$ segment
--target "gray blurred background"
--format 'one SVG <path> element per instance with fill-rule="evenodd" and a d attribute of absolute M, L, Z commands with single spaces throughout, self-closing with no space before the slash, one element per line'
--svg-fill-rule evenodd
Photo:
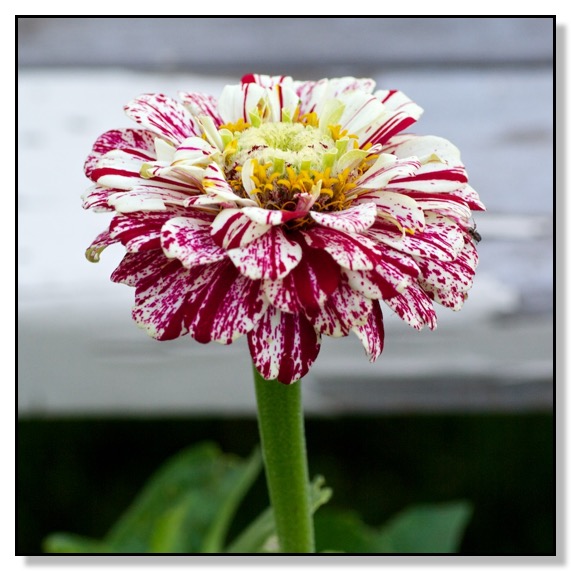
<path fill-rule="evenodd" d="M 460 148 L 472 182 L 489 211 L 476 214 L 481 262 L 470 297 L 461 313 L 439 310 L 439 328 L 434 332 L 411 330 L 386 308 L 386 351 L 374 365 L 369 364 L 356 338 L 324 341 L 322 351 L 304 386 L 306 408 L 310 414 L 463 411 L 549 411 L 552 405 L 552 270 L 552 166 L 552 76 L 553 20 L 548 18 L 18 18 L 19 80 L 19 236 L 19 408 L 22 419 L 74 415 L 253 414 L 254 402 L 247 346 L 243 339 L 231 346 L 199 345 L 188 337 L 162 344 L 150 339 L 130 320 L 134 290 L 108 281 L 123 252 L 118 246 L 105 252 L 99 265 L 90 265 L 83 256 L 84 249 L 105 226 L 109 217 L 82 211 L 79 197 L 89 185 L 82 172 L 83 161 L 96 137 L 107 129 L 132 125 L 122 112 L 122 105 L 140 93 L 159 91 L 175 96 L 178 90 L 206 91 L 215 95 L 246 73 L 290 74 L 299 79 L 352 75 L 373 77 L 380 88 L 399 88 L 425 109 L 425 114 L 410 131 L 447 137 Z"/>

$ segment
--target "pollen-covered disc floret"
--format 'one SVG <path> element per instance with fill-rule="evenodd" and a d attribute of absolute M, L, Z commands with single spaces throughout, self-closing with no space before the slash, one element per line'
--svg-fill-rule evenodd
<path fill-rule="evenodd" d="M 84 196 L 84 207 L 115 213 L 108 229 L 98 236 L 86 253 L 95 262 L 104 248 L 121 241 L 127 252 L 111 279 L 136 287 L 133 319 L 160 341 L 189 334 L 200 342 L 216 341 L 227 344 L 246 334 L 254 363 L 264 377 L 290 383 L 305 375 L 318 353 L 322 334 L 336 337 L 357 334 L 372 362 L 381 354 L 384 339 L 381 301 L 416 329 L 437 324 L 433 301 L 456 310 L 461 307 L 471 286 L 478 259 L 471 231 L 472 211 L 485 208 L 469 185 L 459 152 L 449 141 L 436 137 L 399 134 L 420 117 L 422 110 L 399 91 L 374 90 L 374 81 L 349 77 L 305 83 L 281 76 L 248 75 L 237 85 L 225 87 L 219 99 L 200 93 L 181 93 L 181 103 L 161 94 L 142 95 L 124 108 L 140 128 L 108 131 L 97 140 L 84 168 L 94 184 Z"/>

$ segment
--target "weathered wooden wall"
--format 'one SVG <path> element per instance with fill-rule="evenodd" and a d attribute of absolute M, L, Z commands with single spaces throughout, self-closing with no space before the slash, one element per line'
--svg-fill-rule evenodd
<path fill-rule="evenodd" d="M 387 334 L 385 353 L 374 366 L 368 363 L 356 339 L 327 340 L 304 386 L 307 410 L 314 413 L 401 411 L 550 409 L 552 396 L 553 228 L 552 60 L 553 28 L 550 18 L 221 18 L 110 19 L 92 18 L 21 18 L 19 29 L 19 402 L 21 415 L 210 413 L 249 414 L 254 410 L 247 347 L 241 341 L 230 347 L 199 345 L 188 338 L 162 344 L 147 338 L 130 320 L 133 290 L 107 281 L 121 255 L 120 248 L 105 254 L 98 268 L 83 259 L 84 247 L 104 227 L 107 217 L 82 211 L 78 197 L 87 185 L 80 168 L 92 142 L 104 130 L 129 124 L 121 105 L 141 92 L 160 91 L 175 95 L 179 88 L 215 93 L 247 72 L 291 74 L 300 79 L 351 74 L 374 76 L 379 86 L 400 89 L 426 109 L 414 132 L 446 136 L 461 148 L 473 184 L 489 209 L 477 217 L 481 262 L 474 288 L 462 313 L 440 311 L 438 331 L 416 333 L 386 310 Z"/>

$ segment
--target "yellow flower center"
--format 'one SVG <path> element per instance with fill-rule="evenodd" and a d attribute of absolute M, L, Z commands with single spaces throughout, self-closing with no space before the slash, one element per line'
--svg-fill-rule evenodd
<path fill-rule="evenodd" d="M 243 122 L 221 126 L 228 135 L 224 151 L 225 171 L 232 188 L 238 195 L 256 200 L 260 206 L 269 209 L 292 210 L 296 208 L 298 193 L 307 193 L 317 197 L 313 209 L 333 211 L 345 209 L 354 196 L 346 196 L 356 185 L 354 180 L 367 170 L 377 156 L 369 153 L 366 149 L 359 149 L 356 136 L 343 131 L 339 125 L 320 126 L 319 119 L 314 112 L 296 118 L 295 122 L 265 123 L 254 126 Z"/>

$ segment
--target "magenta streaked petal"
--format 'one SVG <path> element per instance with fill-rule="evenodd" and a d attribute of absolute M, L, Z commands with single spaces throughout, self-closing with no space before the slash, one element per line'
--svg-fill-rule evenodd
<path fill-rule="evenodd" d="M 337 212 L 310 212 L 310 216 L 320 225 L 332 229 L 350 233 L 359 233 L 364 231 L 371 227 L 375 221 L 377 213 L 377 209 L 374 203 L 370 202 L 350 207 L 346 210 Z"/>
<path fill-rule="evenodd" d="M 422 166 L 416 157 L 409 157 L 405 159 L 399 159 L 390 154 L 382 153 L 369 169 L 355 181 L 358 188 L 377 189 L 384 189 L 394 178 L 412 176 Z"/>
<path fill-rule="evenodd" d="M 132 119 L 154 133 L 177 145 L 183 142 L 186 138 L 194 136 L 201 136 L 202 132 L 199 125 L 181 103 L 163 94 L 143 94 L 133 100 L 124 107 L 126 114 Z"/>
<path fill-rule="evenodd" d="M 379 357 L 383 350 L 384 344 L 384 327 L 382 310 L 378 301 L 373 301 L 372 309 L 365 324 L 354 326 L 351 330 L 355 333 L 362 343 L 370 362 L 374 362 Z"/>
<path fill-rule="evenodd" d="M 307 215 L 307 210 L 301 210 L 290 211 L 282 210 L 269 210 L 259 207 L 250 206 L 242 208 L 241 212 L 251 220 L 254 222 L 261 224 L 274 226 L 283 224 L 294 219 L 303 217 Z"/>
<path fill-rule="evenodd" d="M 190 335 L 199 342 L 204 343 L 215 341 L 225 344 L 231 343 L 236 339 L 252 330 L 266 311 L 268 303 L 262 293 L 259 281 L 254 281 L 242 276 L 230 262 L 228 260 L 194 269 L 193 282 L 186 300 L 186 307 L 184 321 Z"/>
<path fill-rule="evenodd" d="M 307 374 L 311 365 L 318 355 L 320 347 L 320 338 L 311 324 L 303 315 L 282 313 L 279 309 L 270 306 L 258 323 L 257 327 L 248 334 L 248 341 L 253 361 L 261 376 L 266 379 L 276 379 L 283 384 L 291 384 Z"/>
<path fill-rule="evenodd" d="M 155 339 L 162 340 L 174 339 L 186 334 L 188 330 L 184 322 L 187 296 L 196 282 L 196 277 L 192 271 L 182 267 L 178 260 L 172 260 L 161 267 L 154 273 L 142 280 L 137 285 L 135 300 L 135 305 L 132 311 L 132 316 L 136 323 Z"/>
<path fill-rule="evenodd" d="M 218 103 L 217 99 L 212 95 L 194 92 L 179 92 L 179 96 L 183 104 L 194 117 L 198 117 L 202 115 L 208 116 L 213 120 L 215 125 L 218 127 L 224 122 L 217 111 Z"/>
<path fill-rule="evenodd" d="M 211 234 L 216 244 L 226 249 L 240 248 L 244 247 L 270 230 L 273 226 L 255 222 L 242 213 L 240 209 L 232 208 L 225 208 L 216 217 L 211 226 Z"/>
<path fill-rule="evenodd" d="M 314 248 L 321 248 L 328 252 L 339 265 L 350 270 L 369 270 L 375 267 L 378 254 L 376 251 L 376 242 L 360 234 L 351 234 L 342 232 L 328 228 L 318 226 L 302 232 L 307 244 Z M 371 232 L 370 228 L 367 232 Z"/>
<path fill-rule="evenodd" d="M 394 90 L 380 90 L 374 93 L 376 99 L 382 103 L 383 110 L 382 114 L 375 123 L 370 125 L 360 138 L 361 145 L 368 143 L 385 145 L 393 136 L 402 131 L 417 121 L 423 113 L 423 109 L 416 104 L 400 91 Z"/>
<path fill-rule="evenodd" d="M 245 247 L 228 250 L 228 256 L 243 275 L 254 280 L 262 279 L 277 280 L 282 279 L 290 273 L 299 263 L 302 257 L 302 249 L 298 243 L 289 239 L 280 227 L 274 227 Z"/>
<path fill-rule="evenodd" d="M 450 166 L 444 163 L 437 161 L 432 161 L 422 165 L 412 176 L 397 177 L 391 180 L 386 186 L 386 190 L 403 190 L 438 193 L 453 192 L 464 187 L 468 180 L 464 166 Z"/>
<path fill-rule="evenodd" d="M 398 193 L 386 191 L 367 192 L 359 197 L 353 202 L 359 204 L 366 203 L 376 205 L 376 215 L 397 225 L 402 232 L 406 230 L 415 232 L 424 230 L 425 224 L 425 216 L 422 208 L 415 200 L 409 197 Z"/>
<path fill-rule="evenodd" d="M 341 281 L 339 287 L 329 298 L 325 304 L 321 307 L 306 311 L 306 315 L 318 333 L 333 337 L 340 337 L 348 335 L 352 327 L 364 324 L 367 320 L 369 314 L 372 308 L 372 301 L 359 292 L 354 290 L 345 282 Z"/>
<path fill-rule="evenodd" d="M 177 189 L 183 191 L 188 191 L 189 187 L 188 183 L 168 175 L 163 177 L 159 176 L 155 176 L 151 179 L 144 178 L 141 174 L 141 170 L 143 166 L 148 164 L 143 158 L 131 155 L 123 150 L 112 150 L 101 158 L 91 173 L 92 180 L 100 184 L 122 190 L 129 190 L 136 186 L 160 186 L 166 188 Z"/>
<path fill-rule="evenodd" d="M 163 225 L 171 218 L 177 215 L 183 209 L 169 209 L 168 211 L 154 212 L 138 212 L 126 214 L 119 214 L 112 219 L 110 226 L 111 236 L 122 243 L 129 252 L 137 252 L 145 250 L 160 248 L 160 232 Z"/>
<path fill-rule="evenodd" d="M 220 96 L 218 106 L 218 110 L 221 117 L 225 123 L 234 123 L 241 119 L 246 122 L 250 121 L 249 113 L 255 110 L 259 103 L 264 99 L 266 92 L 265 88 L 255 83 L 252 82 L 238 85 L 226 85 Z"/>
<path fill-rule="evenodd" d="M 302 261 L 282 280 L 264 280 L 263 284 L 264 292 L 272 304 L 283 311 L 290 313 L 297 313 L 304 309 L 322 307 L 330 295 L 337 289 L 341 276 L 339 267 L 329 254 L 325 251 L 308 247 L 304 242 L 300 241 L 303 252 Z"/>
<path fill-rule="evenodd" d="M 117 189 L 107 187 L 95 184 L 90 187 L 81 198 L 82 200 L 82 205 L 84 209 L 90 209 L 96 212 L 113 212 L 114 208 L 109 205 L 108 201 L 110 196 L 116 193 Z"/>
<path fill-rule="evenodd" d="M 188 193 L 166 188 L 141 186 L 143 187 L 135 187 L 128 191 L 116 192 L 110 195 L 107 203 L 118 212 L 124 213 L 128 213 L 140 211 L 162 211 L 166 210 L 168 205 L 177 206 L 183 206 L 188 198 Z"/>
<path fill-rule="evenodd" d="M 154 134 L 149 131 L 138 129 L 114 129 L 106 132 L 97 139 L 94 144 L 92 150 L 88 156 L 84 165 L 84 172 L 87 177 L 91 178 L 92 173 L 98 162 L 101 157 L 110 151 L 117 149 L 122 150 L 145 161 L 151 161 L 156 159 L 154 139 Z"/>
<path fill-rule="evenodd" d="M 456 289 L 459 291 L 464 292 L 472 287 L 474 273 L 474 269 L 463 250 L 454 261 L 450 262 L 435 259 L 423 258 L 419 257 L 415 259 L 421 271 L 421 276 L 419 280 L 420 285 L 425 289 L 426 284 L 439 290 L 447 290 Z"/>
<path fill-rule="evenodd" d="M 475 211 L 484 211 L 487 209 L 484 205 L 480 200 L 478 193 L 469 185 L 466 185 L 461 188 L 456 190 L 454 193 L 454 195 L 459 197 L 466 201 L 466 202 L 470 208 Z"/>
<path fill-rule="evenodd" d="M 406 232 L 403 236 L 390 227 L 377 223 L 365 233 L 368 237 L 389 246 L 398 251 L 415 256 L 433 258 L 450 261 L 455 259 L 463 247 L 464 241 L 464 235 L 462 229 L 448 218 L 429 212 L 425 212 L 426 225 L 424 230 L 411 235 Z"/>
<path fill-rule="evenodd" d="M 436 314 L 431 299 L 421 288 L 413 286 L 409 286 L 399 295 L 384 301 L 403 321 L 419 331 L 426 325 L 431 329 L 435 329 L 437 321 Z"/>
<path fill-rule="evenodd" d="M 413 156 L 418 157 L 421 161 L 426 162 L 435 157 L 445 164 L 452 167 L 457 166 L 463 166 L 458 148 L 445 138 L 429 135 L 423 135 L 405 134 L 393 137 L 383 148 L 383 152 L 391 153 L 399 158 L 404 159 Z"/>
<path fill-rule="evenodd" d="M 374 80 L 367 78 L 341 77 L 343 78 L 326 79 L 322 79 L 318 81 L 294 81 L 294 87 L 300 99 L 300 113 L 303 114 L 316 111 L 319 112 L 324 104 L 329 100 L 339 98 L 340 95 L 356 91 L 360 91 L 366 94 L 371 94 L 375 86 Z"/>
<path fill-rule="evenodd" d="M 133 287 L 137 286 L 146 280 L 159 273 L 163 267 L 171 262 L 160 249 L 138 252 L 126 253 L 122 260 L 112 274 L 111 279 L 113 282 L 120 283 Z"/>
<path fill-rule="evenodd" d="M 461 289 L 451 288 L 453 289 L 443 289 L 427 284 L 423 284 L 422 287 L 427 294 L 433 301 L 445 307 L 454 311 L 460 311 L 463 305 L 468 296 L 466 292 Z"/>
<path fill-rule="evenodd" d="M 400 191 L 397 193 L 393 193 L 413 199 L 422 210 L 431 210 L 443 215 L 448 216 L 465 223 L 472 217 L 471 211 L 467 203 L 464 199 L 457 196 L 457 192 L 441 193 L 434 193 L 411 191 Z"/>
<path fill-rule="evenodd" d="M 85 253 L 86 258 L 91 262 L 95 263 L 100 260 L 100 256 L 104 249 L 118 241 L 115 237 L 111 236 L 110 231 L 106 230 L 99 234 L 87 249 Z"/>
<path fill-rule="evenodd" d="M 255 83 L 263 87 L 268 88 L 272 88 L 278 85 L 285 85 L 289 87 L 293 84 L 293 79 L 289 76 L 285 76 L 281 75 L 277 76 L 273 76 L 260 74 L 245 74 L 241 79 L 241 84 Z"/>
<path fill-rule="evenodd" d="M 184 217 L 176 217 L 168 220 L 161 228 L 161 244 L 166 257 L 179 259 L 186 268 L 214 263 L 223 260 L 227 255 L 225 250 L 216 245 L 210 234 L 210 221 Z"/>

